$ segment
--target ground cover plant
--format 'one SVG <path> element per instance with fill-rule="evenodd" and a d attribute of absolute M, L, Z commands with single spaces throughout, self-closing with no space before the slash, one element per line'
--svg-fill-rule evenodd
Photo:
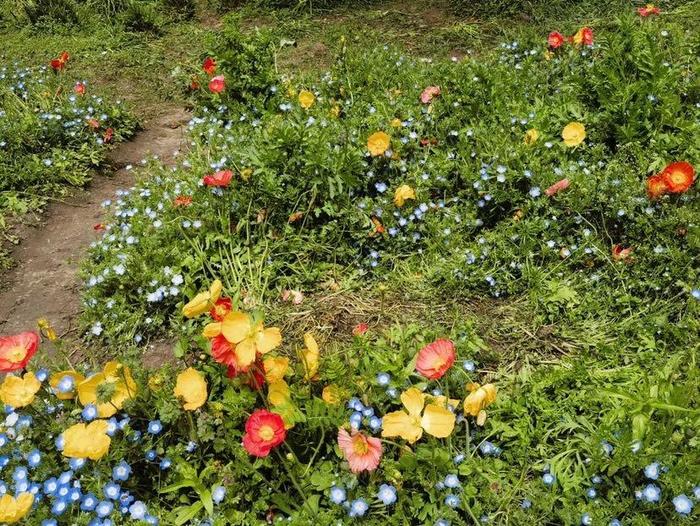
<path fill-rule="evenodd" d="M 525 31 L 485 52 L 448 59 L 420 59 L 396 45 L 374 47 L 339 38 L 330 52 L 329 67 L 290 74 L 279 62 L 292 45 L 283 27 L 247 27 L 241 13 L 222 20 L 199 58 L 173 63 L 170 77 L 194 109 L 188 128 L 190 151 L 171 167 L 152 159 L 139 168 L 142 179 L 103 204 L 110 215 L 100 226 L 82 270 L 85 281 L 81 360 L 70 359 L 76 344 L 62 341 L 46 319 L 32 332 L 0 338 L 0 397 L 6 409 L 0 424 L 0 523 L 104 525 L 111 524 L 426 524 L 439 526 L 469 524 L 683 525 L 697 522 L 700 491 L 698 473 L 700 285 L 697 177 L 700 117 L 697 29 L 678 13 L 639 4 L 598 25 L 575 22 Z M 170 340 L 173 357 L 154 370 L 145 367 L 149 341 Z"/>
<path fill-rule="evenodd" d="M 47 199 L 63 196 L 72 188 L 84 186 L 90 179 L 93 171 L 104 162 L 107 149 L 115 143 L 130 137 L 136 126 L 135 120 L 120 101 L 107 101 L 95 92 L 88 81 L 75 79 L 67 72 L 71 66 L 70 53 L 63 52 L 54 58 L 47 57 L 45 64 L 29 66 L 6 60 L 0 70 L 0 99 L 2 103 L 0 114 L 0 227 L 4 235 L 8 219 L 41 209 Z"/>

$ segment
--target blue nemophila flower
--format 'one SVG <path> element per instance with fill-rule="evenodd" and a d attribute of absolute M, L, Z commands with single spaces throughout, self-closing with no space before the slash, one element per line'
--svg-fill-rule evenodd
<path fill-rule="evenodd" d="M 41 522 L 41 526 L 58 526 L 58 524 L 56 520 L 54 519 L 46 519 Z"/>
<path fill-rule="evenodd" d="M 581 525 L 584 526 L 590 526 L 593 524 L 593 520 L 589 513 L 584 513 L 581 518 Z"/>
<path fill-rule="evenodd" d="M 543 481 L 545 485 L 551 486 L 556 482 L 556 478 L 553 474 L 549 473 L 545 473 L 542 477 L 542 481 Z"/>
<path fill-rule="evenodd" d="M 622 524 L 618 519 L 614 518 L 609 522 L 608 526 L 622 526 Z"/>
<path fill-rule="evenodd" d="M 660 465 L 657 461 L 653 463 L 648 465 L 644 469 L 644 473 L 647 478 L 651 480 L 657 480 L 659 476 L 660 472 Z"/>
<path fill-rule="evenodd" d="M 350 424 L 354 429 L 358 429 L 361 427 L 363 416 L 361 412 L 357 411 L 350 416 L 349 420 Z"/>
<path fill-rule="evenodd" d="M 443 482 L 444 486 L 452 489 L 457 488 L 460 486 L 460 482 L 457 474 L 448 474 L 445 478 Z"/>
<path fill-rule="evenodd" d="M 471 360 L 465 360 L 462 365 L 464 370 L 468 371 L 469 372 L 473 372 L 475 369 L 475 363 Z"/>
<path fill-rule="evenodd" d="M 369 421 L 369 426 L 372 430 L 373 431 L 378 431 L 382 426 L 382 419 L 376 416 L 372 416 Z"/>
<path fill-rule="evenodd" d="M 15 469 L 12 476 L 13 479 L 16 483 L 22 481 L 26 480 L 28 475 L 28 471 L 26 467 L 20 466 L 16 468 Z"/>
<path fill-rule="evenodd" d="M 450 522 L 448 520 L 444 519 L 438 519 L 440 520 L 436 521 L 434 526 L 450 526 Z"/>
<path fill-rule="evenodd" d="M 335 504 L 342 504 L 346 499 L 347 495 L 346 491 L 343 487 L 333 486 L 330 489 L 330 500 Z"/>
<path fill-rule="evenodd" d="M 58 498 L 53 501 L 51 508 L 51 513 L 56 516 L 60 516 L 65 512 L 69 505 L 67 501 L 60 498 Z"/>
<path fill-rule="evenodd" d="M 72 470 L 76 471 L 82 468 L 86 463 L 86 459 L 84 458 L 71 458 L 69 461 L 69 466 Z"/>
<path fill-rule="evenodd" d="M 597 493 L 595 489 L 594 488 L 590 488 L 586 491 L 586 495 L 588 499 L 594 499 L 597 495 Z"/>
<path fill-rule="evenodd" d="M 112 502 L 108 501 L 100 501 L 95 508 L 95 513 L 99 516 L 97 517 L 103 518 L 108 516 L 113 512 L 114 506 Z"/>
<path fill-rule="evenodd" d="M 113 482 L 108 482 L 103 488 L 103 493 L 106 498 L 112 500 L 117 500 L 120 495 L 121 489 L 119 485 Z"/>
<path fill-rule="evenodd" d="M 460 499 L 457 495 L 451 494 L 449 494 L 445 497 L 444 502 L 448 507 L 454 508 L 458 507 L 460 504 Z"/>
<path fill-rule="evenodd" d="M 532 504 L 532 502 L 528 499 L 523 499 L 520 504 L 520 507 L 523 509 L 527 509 L 531 508 Z"/>
<path fill-rule="evenodd" d="M 130 465 L 123 460 L 114 467 L 112 472 L 112 476 L 115 481 L 127 481 L 132 471 Z"/>
<path fill-rule="evenodd" d="M 360 498 L 351 502 L 349 506 L 348 513 L 349 517 L 361 517 L 365 515 L 369 508 L 369 506 L 365 500 Z"/>
<path fill-rule="evenodd" d="M 154 461 L 156 459 L 157 455 L 156 451 L 154 450 L 150 450 L 145 453 L 145 458 L 150 461 Z"/>
<path fill-rule="evenodd" d="M 40 465 L 41 461 L 41 452 L 37 449 L 32 450 L 27 456 L 27 463 L 30 468 L 34 468 Z"/>
<path fill-rule="evenodd" d="M 684 515 L 688 515 L 692 512 L 693 504 L 689 497 L 684 494 L 680 494 L 682 495 L 675 496 L 672 500 L 675 510 L 679 514 Z"/>
<path fill-rule="evenodd" d="M 462 463 L 465 459 L 465 455 L 461 453 L 454 455 L 453 460 L 454 464 L 458 465 Z"/>
<path fill-rule="evenodd" d="M 162 423 L 158 420 L 154 420 L 149 422 L 147 432 L 150 434 L 155 435 L 159 434 L 162 430 L 163 428 Z"/>
<path fill-rule="evenodd" d="M 172 461 L 168 458 L 166 457 L 161 460 L 159 466 L 161 470 L 166 470 L 170 468 L 172 464 Z"/>
<path fill-rule="evenodd" d="M 654 484 L 648 484 L 642 491 L 641 495 L 641 499 L 647 502 L 652 503 L 658 502 L 660 500 L 661 492 L 660 488 Z"/>
<path fill-rule="evenodd" d="M 197 446 L 196 442 L 192 441 L 189 441 L 185 448 L 185 451 L 189 453 L 192 453 L 197 447 Z"/>
<path fill-rule="evenodd" d="M 386 386 L 390 383 L 391 379 L 391 378 L 390 374 L 383 372 L 379 373 L 378 373 L 376 378 L 377 380 L 377 384 L 381 386 Z"/>
<path fill-rule="evenodd" d="M 145 504 L 141 501 L 135 501 L 128 509 L 131 519 L 140 521 L 144 519 L 147 513 L 147 508 Z"/>
<path fill-rule="evenodd" d="M 379 488 L 377 495 L 378 500 L 379 500 L 385 505 L 391 505 L 395 503 L 397 499 L 397 492 L 395 487 L 391 485 L 387 484 L 382 484 Z"/>
<path fill-rule="evenodd" d="M 226 493 L 226 489 L 224 486 L 218 485 L 213 488 L 212 493 L 212 500 L 217 504 L 221 503 L 225 497 Z"/>
<path fill-rule="evenodd" d="M 84 511 L 93 511 L 98 504 L 98 500 L 96 496 L 91 493 L 87 493 L 89 494 L 84 495 L 81 502 L 80 509 Z"/>

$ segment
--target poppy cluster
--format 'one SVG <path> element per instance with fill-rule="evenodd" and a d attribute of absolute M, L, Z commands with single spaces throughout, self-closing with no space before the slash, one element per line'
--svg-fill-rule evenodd
<path fill-rule="evenodd" d="M 550 32 L 547 39 L 548 46 L 552 50 L 559 48 L 568 42 L 577 45 L 591 46 L 594 42 L 593 30 L 589 27 L 582 27 L 573 35 L 569 37 L 565 37 L 562 33 L 555 31 Z"/>
<path fill-rule="evenodd" d="M 696 173 L 694 167 L 687 162 L 674 162 L 665 167 L 660 173 L 650 176 L 646 182 L 647 193 L 650 199 L 655 199 L 666 194 L 679 194 L 688 191 L 692 186 L 696 179 Z"/>

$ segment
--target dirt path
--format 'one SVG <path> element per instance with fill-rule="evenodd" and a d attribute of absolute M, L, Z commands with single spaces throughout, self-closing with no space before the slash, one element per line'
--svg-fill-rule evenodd
<path fill-rule="evenodd" d="M 128 165 L 136 165 L 143 159 L 154 154 L 166 163 L 172 163 L 176 154 L 183 144 L 184 126 L 190 117 L 183 109 L 171 108 L 144 124 L 144 129 L 129 142 L 120 145 L 108 156 L 116 171 L 112 177 L 97 176 L 89 187 L 76 193 L 65 202 L 51 204 L 48 208 L 45 223 L 37 228 L 26 228 L 22 236 L 24 241 L 11 253 L 17 265 L 0 278 L 0 334 L 11 334 L 36 328 L 37 318 L 48 318 L 59 334 L 70 334 L 71 339 L 78 335 L 73 333 L 77 328 L 76 320 L 81 310 L 80 295 L 81 282 L 78 276 L 78 266 L 90 243 L 97 238 L 93 226 L 101 222 L 104 211 L 101 204 L 104 200 L 113 198 L 116 190 L 131 186 L 134 180 L 134 172 L 126 169 Z"/>

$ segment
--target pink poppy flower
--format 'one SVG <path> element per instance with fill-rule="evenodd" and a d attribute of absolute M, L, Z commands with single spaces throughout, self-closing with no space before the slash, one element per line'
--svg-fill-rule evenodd
<path fill-rule="evenodd" d="M 433 99 L 433 98 L 437 97 L 441 94 L 441 90 L 439 86 L 427 86 L 423 91 L 420 96 L 420 101 L 424 104 L 429 104 Z"/>
<path fill-rule="evenodd" d="M 213 93 L 219 94 L 224 91 L 225 87 L 225 80 L 223 75 L 219 75 L 212 78 L 209 83 L 209 90 Z"/>
<path fill-rule="evenodd" d="M 441 378 L 453 364 L 456 358 L 456 354 L 454 345 L 452 341 L 447 339 L 439 339 L 424 347 L 419 351 L 416 363 L 416 370 L 422 375 L 429 379 L 433 380 Z"/>
<path fill-rule="evenodd" d="M 569 187 L 570 186 L 570 182 L 568 178 L 565 178 L 557 182 L 552 185 L 545 190 L 545 194 L 550 197 L 553 196 Z"/>
<path fill-rule="evenodd" d="M 353 430 L 351 434 L 341 427 L 338 432 L 338 444 L 353 473 L 359 473 L 363 471 L 373 471 L 378 467 L 383 451 L 381 443 L 379 439 L 374 437 L 369 437 L 360 432 Z"/>

